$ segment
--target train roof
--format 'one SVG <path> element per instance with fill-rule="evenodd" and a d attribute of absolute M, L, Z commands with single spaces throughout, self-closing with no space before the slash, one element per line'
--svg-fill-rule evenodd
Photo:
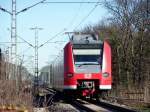
<path fill-rule="evenodd" d="M 72 36 L 70 40 L 73 44 L 100 44 L 104 43 L 100 40 L 98 40 L 98 35 L 94 34 L 81 34 L 83 35 L 79 34 L 78 35 L 76 34 Z"/>

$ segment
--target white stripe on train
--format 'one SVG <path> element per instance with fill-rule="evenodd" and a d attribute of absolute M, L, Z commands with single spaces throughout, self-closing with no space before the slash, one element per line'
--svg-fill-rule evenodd
<path fill-rule="evenodd" d="M 99 85 L 99 89 L 111 89 L 111 85 Z"/>
<path fill-rule="evenodd" d="M 64 89 L 77 89 L 77 85 L 66 85 L 65 84 Z M 99 85 L 99 89 L 111 89 L 111 85 Z"/>
<path fill-rule="evenodd" d="M 77 85 L 64 85 L 64 89 L 77 89 Z"/>

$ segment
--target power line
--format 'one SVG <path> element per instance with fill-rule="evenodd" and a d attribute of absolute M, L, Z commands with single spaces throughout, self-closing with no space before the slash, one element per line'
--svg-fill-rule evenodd
<path fill-rule="evenodd" d="M 32 5 L 21 10 L 16 13 L 16 15 L 22 12 L 24 12 L 33 7 L 39 5 L 37 4 L 45 3 L 43 2 L 47 0 L 43 0 L 41 1 L 36 3 Z"/>
<path fill-rule="evenodd" d="M 25 42 L 23 43 L 26 43 L 30 46 L 34 48 L 36 46 L 34 46 L 30 43 L 24 39 L 19 36 L 16 36 L 19 38 Z"/>
<path fill-rule="evenodd" d="M 17 35 L 15 36 L 17 37 L 23 41 L 24 42 L 16 42 L 19 43 L 26 43 L 30 46 L 34 48 L 34 46 L 30 43 L 21 37 Z M 9 27 L 7 30 L 10 31 Z M 6 42 L 4 43 L 8 43 L 10 42 Z"/>
<path fill-rule="evenodd" d="M 73 18 L 70 22 L 68 26 L 72 26 L 74 24 L 75 20 L 79 14 L 79 13 L 81 9 L 82 3 L 80 3 L 79 7 L 76 13 Z M 83 1 L 84 0 L 80 1 L 83 2 Z"/>
<path fill-rule="evenodd" d="M 63 34 L 66 29 L 64 29 L 62 30 L 58 33 L 56 34 L 47 41 L 42 44 L 39 46 L 37 47 L 39 48 L 46 44 L 47 43 L 63 43 L 67 41 L 54 41 L 50 42 L 51 40 L 55 38 L 61 34 Z M 29 45 L 31 47 L 35 48 L 35 46 L 21 37 L 17 35 L 17 37 L 23 41 L 24 42 L 16 42 L 19 43 L 25 43 Z M 9 44 L 10 43 L 11 45 L 11 42 L 0 42 L 1 43 L 8 43 Z M 36 28 L 29 28 L 33 30 L 34 29 Z M 10 31 L 9 27 L 8 30 L 9 31 Z M 41 31 L 41 28 L 40 29 Z"/>
<path fill-rule="evenodd" d="M 0 6 L 0 10 L 4 12 L 9 13 L 11 15 L 13 14 L 9 11 L 5 9 Z"/>
<path fill-rule="evenodd" d="M 88 18 L 97 7 L 99 4 L 96 4 L 90 11 L 81 21 L 74 29 L 75 30 L 76 29 Z M 97 3 L 99 3 L 98 1 Z"/>
<path fill-rule="evenodd" d="M 31 49 L 31 47 L 27 47 L 27 48 L 19 53 L 19 54 L 23 54 L 27 52 L 27 51 Z"/>
<path fill-rule="evenodd" d="M 11 44 L 13 42 L 0 42 L 0 43 Z M 16 42 L 19 43 L 27 43 L 25 42 Z"/>
<path fill-rule="evenodd" d="M 59 43 L 57 44 L 62 43 L 67 42 L 65 41 L 54 41 L 52 42 L 47 42 L 50 43 Z"/>
<path fill-rule="evenodd" d="M 6 9 L 5 9 L 0 6 L 0 10 L 7 13 L 11 15 L 11 43 L 12 41 L 11 48 L 11 56 L 13 60 L 12 61 L 14 64 L 14 61 L 17 66 L 17 62 L 15 61 L 16 59 L 15 58 L 17 54 L 17 35 L 16 37 L 17 33 L 17 18 L 16 17 L 19 13 L 24 12 L 33 7 L 38 5 L 39 4 L 44 2 L 45 1 L 47 0 L 41 0 L 41 1 L 34 4 L 21 10 L 17 12 L 16 9 L 17 5 L 16 0 L 12 0 L 12 8 L 11 12 Z"/>
<path fill-rule="evenodd" d="M 59 35 L 64 33 L 66 29 L 64 29 L 58 33 L 48 40 L 42 44 L 37 48 L 39 48 L 43 46 L 48 43 Z"/>
<path fill-rule="evenodd" d="M 97 1 L 93 2 L 79 2 L 81 1 L 73 2 L 64 1 L 62 2 L 56 2 L 52 1 L 50 2 L 42 2 L 45 3 L 58 4 L 93 4 L 98 3 L 96 4 L 100 3 L 102 2 L 95 2 Z"/>

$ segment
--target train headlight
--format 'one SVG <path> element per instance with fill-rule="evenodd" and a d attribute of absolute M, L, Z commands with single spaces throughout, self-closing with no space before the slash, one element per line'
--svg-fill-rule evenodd
<path fill-rule="evenodd" d="M 67 73 L 67 77 L 71 78 L 72 76 L 73 78 L 73 74 L 69 73 L 68 75 Z"/>
<path fill-rule="evenodd" d="M 104 77 L 108 77 L 109 75 L 110 74 L 106 72 L 101 75 Z"/>

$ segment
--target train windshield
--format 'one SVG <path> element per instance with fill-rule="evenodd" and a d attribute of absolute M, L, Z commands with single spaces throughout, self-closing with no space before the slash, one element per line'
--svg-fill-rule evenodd
<path fill-rule="evenodd" d="M 100 60 L 99 62 L 100 58 L 100 55 L 74 55 L 74 60 L 75 64 L 100 64 Z"/>
<path fill-rule="evenodd" d="M 85 72 L 90 73 L 99 73 L 101 70 L 101 49 L 73 49 L 73 54 L 75 69 L 76 72 L 81 73 L 87 73 Z"/>

